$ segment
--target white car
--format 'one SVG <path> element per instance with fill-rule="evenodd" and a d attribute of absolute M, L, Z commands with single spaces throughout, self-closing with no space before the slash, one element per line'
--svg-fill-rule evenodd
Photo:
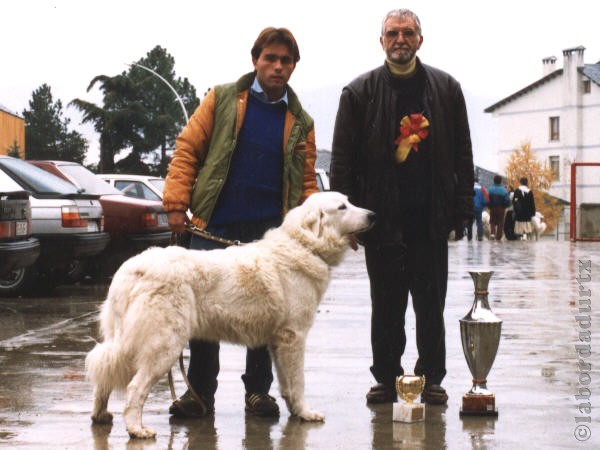
<path fill-rule="evenodd" d="M 118 174 L 98 174 L 97 176 L 104 180 L 112 186 L 123 192 L 126 196 L 145 199 L 162 201 L 165 179 L 157 176 Z"/>
<path fill-rule="evenodd" d="M 98 174 L 99 177 L 121 191 L 127 196 L 139 198 L 158 200 L 162 200 L 165 179 L 160 177 L 140 175 L 114 174 Z M 329 178 L 325 170 L 316 168 L 316 173 L 317 185 L 321 191 L 326 191 L 330 190 Z"/>
<path fill-rule="evenodd" d="M 4 188 L 11 191 L 24 190 L 30 193 L 31 223 L 31 235 L 40 241 L 40 255 L 33 265 L 14 270 L 0 277 L 0 296 L 15 296 L 47 291 L 66 280 L 73 261 L 83 258 L 92 257 L 103 251 L 109 242 L 109 234 L 104 231 L 104 217 L 99 195 L 85 193 L 66 181 L 39 168 L 25 161 L 7 156 L 0 156 L 0 170 L 5 176 Z"/>
<path fill-rule="evenodd" d="M 323 191 L 329 191 L 330 187 L 329 178 L 325 170 L 317 168 L 316 170 L 315 168 L 316 174 L 317 184 L 320 190 Z"/>

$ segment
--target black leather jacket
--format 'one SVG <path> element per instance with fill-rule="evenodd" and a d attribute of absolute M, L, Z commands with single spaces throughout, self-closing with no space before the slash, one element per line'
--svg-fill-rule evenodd
<path fill-rule="evenodd" d="M 392 75 L 385 64 L 358 77 L 343 89 L 335 124 L 330 172 L 332 189 L 347 194 L 353 203 L 377 212 L 377 225 L 362 236 L 361 241 L 368 243 L 393 242 L 402 238 L 394 233 L 397 210 L 398 198 L 402 194 L 397 187 L 394 139 L 398 137 L 399 123 L 393 113 L 396 109 Z M 444 71 L 422 64 L 417 57 L 418 70 L 425 78 L 423 105 L 425 109 L 424 114 L 430 120 L 429 135 L 426 139 L 430 168 L 430 189 L 431 197 L 428 203 L 428 235 L 433 239 L 447 239 L 449 232 L 465 219 L 473 216 L 473 185 L 474 169 L 471 142 L 465 100 L 459 83 Z"/>

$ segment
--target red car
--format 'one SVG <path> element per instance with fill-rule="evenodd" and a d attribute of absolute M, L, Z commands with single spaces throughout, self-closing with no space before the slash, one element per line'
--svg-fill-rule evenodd
<path fill-rule="evenodd" d="M 149 200 L 129 197 L 107 183 L 88 169 L 78 163 L 62 161 L 27 161 L 68 181 L 86 193 L 100 194 L 100 200 L 104 213 L 104 230 L 110 234 L 110 241 L 99 261 L 95 259 L 90 261 L 97 271 L 101 269 L 100 275 L 112 275 L 121 263 L 130 257 L 152 246 L 166 246 L 170 244 L 171 234 L 164 209 L 161 201 Z M 83 268 L 73 276 L 82 276 Z"/>

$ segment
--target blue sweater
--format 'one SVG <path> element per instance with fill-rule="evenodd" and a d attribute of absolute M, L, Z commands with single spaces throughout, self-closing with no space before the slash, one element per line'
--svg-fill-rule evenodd
<path fill-rule="evenodd" d="M 273 104 L 264 102 L 249 94 L 245 119 L 240 132 L 238 142 L 231 161 L 227 179 L 212 214 L 209 225 L 221 225 L 242 222 L 255 222 L 280 216 L 282 212 L 282 196 L 283 138 L 286 103 Z"/>
<path fill-rule="evenodd" d="M 504 187 L 500 185 L 494 184 L 488 189 L 488 193 L 490 201 L 490 206 L 499 206 L 508 207 L 510 204 L 510 197 L 508 191 Z"/>

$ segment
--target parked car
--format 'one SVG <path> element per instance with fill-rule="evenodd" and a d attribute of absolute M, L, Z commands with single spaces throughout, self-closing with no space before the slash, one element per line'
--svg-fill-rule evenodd
<path fill-rule="evenodd" d="M 101 274 L 110 275 L 128 258 L 152 246 L 168 246 L 171 239 L 171 233 L 167 220 L 167 216 L 160 200 L 149 200 L 129 197 L 107 183 L 95 174 L 80 164 L 74 162 L 56 161 L 29 161 L 37 166 L 68 181 L 84 192 L 100 195 L 100 201 L 104 211 L 105 229 L 110 235 L 110 242 L 101 256 L 94 261 L 95 271 L 101 271 Z M 85 269 L 86 263 L 82 262 L 81 272 Z"/>
<path fill-rule="evenodd" d="M 162 200 L 165 179 L 160 177 L 141 175 L 117 174 L 97 174 L 100 178 L 119 190 L 125 195 L 129 197 L 142 198 L 152 200 Z"/>
<path fill-rule="evenodd" d="M 22 160 L 6 156 L 0 156 L 0 171 L 9 177 L 14 183 L 14 190 L 27 190 L 30 194 L 30 200 L 32 224 L 32 235 L 40 241 L 40 255 L 33 265 L 14 270 L 0 277 L 0 296 L 10 296 L 45 291 L 63 283 L 71 263 L 77 259 L 90 257 L 101 253 L 109 242 L 109 234 L 103 231 L 103 214 L 98 195 L 83 193 L 71 184 Z"/>
<path fill-rule="evenodd" d="M 14 271 L 33 265 L 39 256 L 40 250 L 40 244 L 38 239 L 31 236 L 32 232 L 31 209 L 29 195 L 8 176 L 0 170 L 0 276 L 9 276 Z"/>
<path fill-rule="evenodd" d="M 318 169 L 315 169 L 316 173 L 317 184 L 321 192 L 322 191 L 329 191 L 330 187 L 329 178 L 325 170 L 316 168 Z"/>
<path fill-rule="evenodd" d="M 128 196 L 139 198 L 154 199 L 162 199 L 165 181 L 165 178 L 151 176 L 139 175 L 117 174 L 99 174 L 98 176 Z M 315 168 L 317 184 L 321 191 L 326 191 L 330 190 L 329 178 L 325 170 Z"/>

